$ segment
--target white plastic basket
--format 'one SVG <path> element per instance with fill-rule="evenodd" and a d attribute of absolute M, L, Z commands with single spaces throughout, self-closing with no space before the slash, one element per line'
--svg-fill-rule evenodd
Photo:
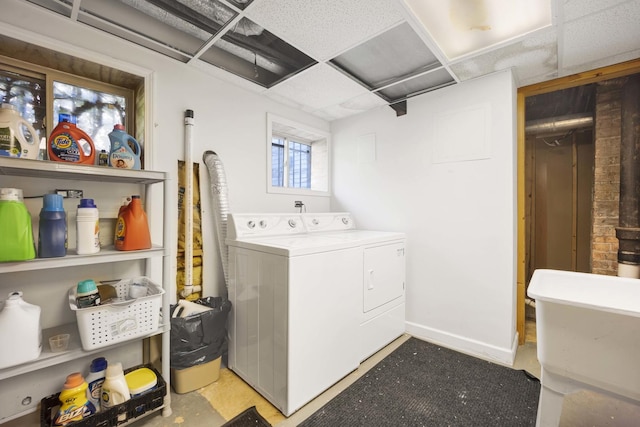
<path fill-rule="evenodd" d="M 69 306 L 75 312 L 83 350 L 90 350 L 129 340 L 155 332 L 159 326 L 162 297 L 165 291 L 162 287 L 154 283 L 148 277 L 138 277 L 122 280 L 112 285 L 116 290 L 119 302 L 86 308 L 78 308 L 76 304 L 76 287 L 69 289 Z M 147 295 L 133 299 L 129 299 L 129 287 L 135 283 L 146 285 Z"/>

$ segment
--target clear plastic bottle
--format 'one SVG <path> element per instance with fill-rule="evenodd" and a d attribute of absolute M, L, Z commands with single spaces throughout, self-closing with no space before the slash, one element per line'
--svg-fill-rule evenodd
<path fill-rule="evenodd" d="M 94 406 L 97 413 L 101 408 L 101 402 L 102 386 L 106 376 L 107 360 L 103 357 L 97 357 L 91 363 L 89 373 L 86 378 L 88 386 L 87 391 L 87 397 Z"/>
<path fill-rule="evenodd" d="M 128 386 L 126 381 L 121 362 L 110 364 L 108 364 L 106 371 L 105 379 L 102 385 L 101 408 L 104 410 L 125 402 L 131 398 Z M 126 421 L 126 414 L 122 414 L 118 416 L 118 421 Z"/>

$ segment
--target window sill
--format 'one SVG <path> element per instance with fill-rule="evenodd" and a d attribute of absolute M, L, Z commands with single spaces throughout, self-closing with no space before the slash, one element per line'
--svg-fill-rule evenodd
<path fill-rule="evenodd" d="M 307 189 L 296 188 L 280 187 L 275 187 L 269 186 L 267 189 L 267 193 L 274 194 L 298 195 L 303 196 L 309 196 L 330 197 L 332 194 L 328 191 L 322 191 Z"/>

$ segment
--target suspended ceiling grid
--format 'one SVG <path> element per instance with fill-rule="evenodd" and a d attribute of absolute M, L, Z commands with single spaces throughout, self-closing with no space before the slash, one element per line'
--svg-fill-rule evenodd
<path fill-rule="evenodd" d="M 69 9 L 69 18 L 93 25 L 120 37 L 132 37 L 134 42 L 210 72 L 216 76 L 283 103 L 296 107 L 330 121 L 403 100 L 415 95 L 508 68 L 514 69 L 518 87 L 640 57 L 640 2 L 633 0 L 549 0 L 553 23 L 547 26 L 454 58 L 448 57 L 410 5 L 416 0 L 218 0 L 110 0 L 108 5 L 135 7 L 172 5 L 202 7 L 217 3 L 233 12 L 233 17 L 217 31 L 205 32 L 196 51 L 186 53 L 154 40 L 153 27 L 148 25 L 149 34 L 136 34 L 134 38 L 126 29 L 118 28 L 119 20 L 98 19 L 94 16 L 86 17 L 83 7 L 105 7 L 101 0 L 24 0 L 52 9 Z M 298 71 L 290 72 L 287 65 L 280 67 L 266 55 L 252 54 L 252 46 L 232 47 L 225 33 L 249 20 L 266 31 L 262 38 L 270 42 L 277 37 L 298 59 Z M 431 56 L 436 62 L 418 64 L 417 69 L 392 76 L 385 82 L 367 82 L 362 76 L 373 79 L 381 77 L 380 73 L 393 69 L 404 58 L 414 58 L 423 55 Z M 465 3 L 479 7 L 494 0 L 448 0 L 452 8 L 442 19 L 453 19 L 453 6 Z M 242 50 L 229 66 L 217 66 L 209 64 L 221 57 L 232 57 L 230 52 Z M 342 68 L 354 59 L 365 65 L 357 76 Z M 421 45 L 403 52 L 410 39 L 418 40 Z M 404 34 L 401 39 L 387 37 L 392 33 Z M 419 0 L 424 3 L 440 2 L 444 0 Z M 372 66 L 377 58 L 387 62 Z M 251 82 L 256 67 L 259 78 Z M 483 31 L 491 31 L 491 26 L 479 27 Z"/>

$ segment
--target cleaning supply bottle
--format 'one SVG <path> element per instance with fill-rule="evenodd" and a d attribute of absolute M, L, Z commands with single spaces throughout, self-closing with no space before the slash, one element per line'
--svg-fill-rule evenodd
<path fill-rule="evenodd" d="M 107 360 L 103 357 L 99 357 L 92 360 L 90 367 L 89 373 L 86 378 L 86 381 L 88 385 L 87 392 L 87 398 L 94 406 L 97 413 L 101 408 L 100 400 L 101 402 L 102 386 L 106 376 Z"/>
<path fill-rule="evenodd" d="M 0 188 L 0 262 L 9 261 L 21 261 L 35 258 L 36 254 L 33 236 L 32 223 L 30 214 L 23 202 L 22 190 L 15 188 Z"/>
<path fill-rule="evenodd" d="M 39 139 L 38 134 L 29 122 L 22 117 L 14 106 L 8 103 L 2 103 L 0 107 L 0 156 L 4 156 L 31 159 L 36 159 L 39 154 Z"/>
<path fill-rule="evenodd" d="M 152 246 L 147 216 L 143 208 L 139 195 L 133 195 L 129 204 L 120 208 L 115 228 L 115 233 L 114 244 L 116 249 L 125 251 L 134 250 L 148 249 Z"/>
<path fill-rule="evenodd" d="M 137 140 L 127 133 L 126 133 L 122 124 L 116 124 L 112 132 L 108 134 L 111 144 L 111 148 L 109 156 L 109 165 L 113 167 L 119 168 L 140 170 L 140 160 L 141 148 Z"/>
<path fill-rule="evenodd" d="M 61 405 L 54 422 L 54 426 L 63 426 L 76 421 L 80 421 L 96 412 L 94 405 L 87 399 L 87 391 L 88 385 L 81 373 L 75 372 L 67 376 L 66 381 L 60 394 L 59 398 Z"/>
<path fill-rule="evenodd" d="M 49 160 L 65 162 L 94 165 L 96 160 L 96 151 L 95 146 L 90 136 L 81 129 L 76 126 L 76 120 L 74 116 L 67 114 L 59 114 L 59 124 L 53 130 L 49 138 L 48 145 L 48 152 Z"/>
<path fill-rule="evenodd" d="M 39 357 L 42 349 L 42 333 L 40 320 L 41 310 L 39 306 L 27 303 L 22 297 L 22 292 L 16 291 L 9 294 L 0 313 L 0 343 L 2 343 L 2 351 L 0 351 L 0 369 L 20 364 L 35 359 Z"/>
<path fill-rule="evenodd" d="M 89 279 L 78 282 L 76 289 L 76 304 L 77 308 L 84 308 L 96 306 L 100 305 L 101 300 L 100 296 L 99 291 L 94 280 Z"/>
<path fill-rule="evenodd" d="M 131 398 L 130 394 L 121 363 L 117 362 L 118 363 L 109 363 L 106 369 L 105 379 L 102 385 L 101 404 L 101 408 L 104 410 L 125 402 Z M 118 415 L 118 421 L 126 421 L 126 413 Z"/>
<path fill-rule="evenodd" d="M 76 223 L 77 227 L 76 240 L 76 250 L 78 255 L 93 254 L 100 251 L 100 238 L 99 213 L 93 199 L 81 199 L 77 208 Z"/>
<path fill-rule="evenodd" d="M 40 212 L 39 227 L 38 252 L 38 258 L 62 257 L 66 255 L 67 247 L 67 229 L 66 214 L 63 207 L 63 196 L 56 194 L 45 194 L 43 198 L 43 206 Z"/>

